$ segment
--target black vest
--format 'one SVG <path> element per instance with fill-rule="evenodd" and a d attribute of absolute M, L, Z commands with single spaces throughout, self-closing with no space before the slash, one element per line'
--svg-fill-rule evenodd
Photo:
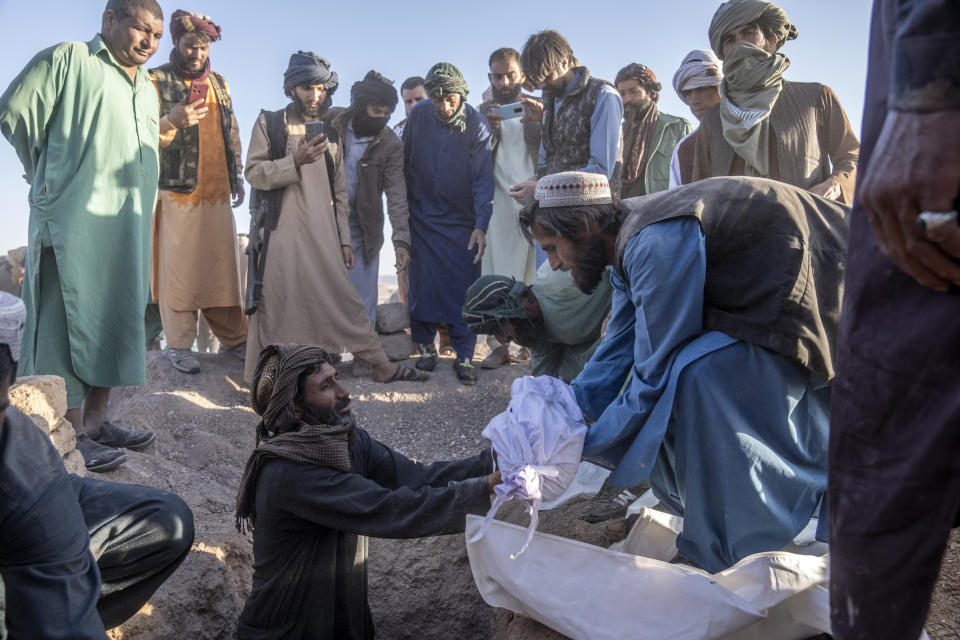
<path fill-rule="evenodd" d="M 706 277 L 704 289 L 703 328 L 718 331 L 787 356 L 828 382 L 834 375 L 833 357 L 841 305 L 848 227 L 848 207 L 784 183 L 763 178 L 715 177 L 647 196 L 622 200 L 624 220 L 616 240 L 614 269 L 624 277 L 623 260 L 627 243 L 650 224 L 687 216 L 697 218 L 706 239 Z"/>
<path fill-rule="evenodd" d="M 178 130 L 171 144 L 165 148 L 160 147 L 160 170 L 159 189 L 191 194 L 197 186 L 199 151 L 199 124 Z M 209 82 L 219 104 L 221 126 L 224 143 L 228 177 L 232 181 L 237 175 L 236 161 L 231 142 L 231 132 L 233 116 L 232 105 L 225 81 L 221 75 L 211 71 L 208 77 Z M 157 85 L 160 99 L 160 114 L 165 115 L 186 96 L 190 86 L 174 71 L 172 64 L 168 63 L 150 71 Z"/>

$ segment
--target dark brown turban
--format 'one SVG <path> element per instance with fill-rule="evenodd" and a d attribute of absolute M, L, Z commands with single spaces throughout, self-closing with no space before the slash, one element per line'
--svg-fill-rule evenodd
<path fill-rule="evenodd" d="M 216 41 L 220 39 L 221 35 L 221 28 L 217 25 L 213 23 L 212 19 L 208 16 L 182 10 L 177 10 L 171 15 L 170 31 L 172 39 L 175 43 L 183 34 L 194 32 L 198 32 L 203 33 L 209 37 L 211 41 Z"/>

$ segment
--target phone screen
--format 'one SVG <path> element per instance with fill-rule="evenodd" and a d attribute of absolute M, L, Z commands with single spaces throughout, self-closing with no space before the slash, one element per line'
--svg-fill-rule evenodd
<path fill-rule="evenodd" d="M 317 136 L 325 133 L 324 124 L 322 121 L 309 121 L 305 123 L 305 139 L 308 141 L 312 140 Z"/>

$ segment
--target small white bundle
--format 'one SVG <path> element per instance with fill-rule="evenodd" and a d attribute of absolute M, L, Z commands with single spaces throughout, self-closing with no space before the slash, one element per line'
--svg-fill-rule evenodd
<path fill-rule="evenodd" d="M 571 387 L 559 379 L 548 376 L 533 377 L 527 376 L 514 381 L 511 390 L 511 400 L 506 411 L 493 418 L 482 433 L 490 440 L 497 457 L 497 464 L 502 473 L 502 482 L 494 488 L 496 497 L 480 529 L 470 542 L 480 540 L 501 505 L 515 498 L 530 501 L 531 520 L 523 547 L 512 558 L 526 550 L 537 527 L 539 506 L 542 500 L 553 500 L 564 493 L 577 474 L 587 428 Z"/>

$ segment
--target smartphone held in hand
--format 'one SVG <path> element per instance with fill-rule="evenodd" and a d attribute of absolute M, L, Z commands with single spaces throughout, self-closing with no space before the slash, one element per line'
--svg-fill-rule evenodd
<path fill-rule="evenodd" d="M 498 111 L 502 119 L 508 119 L 521 117 L 524 115 L 523 102 L 515 102 L 517 103 L 512 103 L 498 107 Z"/>
<path fill-rule="evenodd" d="M 209 86 L 205 81 L 197 80 L 193 80 L 190 85 L 189 91 L 189 95 L 187 100 L 187 104 L 193 104 L 198 100 L 202 100 L 205 102 L 208 94 Z"/>
<path fill-rule="evenodd" d="M 309 142 L 319 135 L 323 135 L 325 132 L 324 123 L 321 121 L 309 121 L 305 123 L 305 140 Z"/>

